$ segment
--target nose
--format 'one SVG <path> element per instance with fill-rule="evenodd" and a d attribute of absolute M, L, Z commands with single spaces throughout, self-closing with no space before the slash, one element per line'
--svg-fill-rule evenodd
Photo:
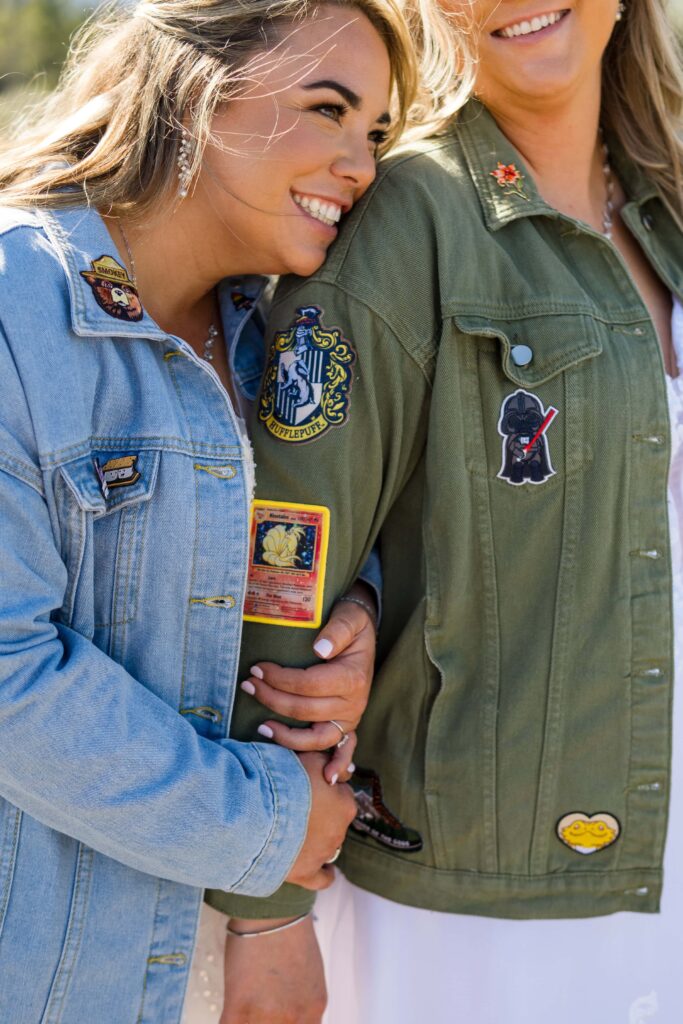
<path fill-rule="evenodd" d="M 341 153 L 337 157 L 332 166 L 333 173 L 343 179 L 353 187 L 356 198 L 368 188 L 376 176 L 376 160 L 372 152 L 368 148 L 368 140 L 364 135 L 362 139 L 355 140 Z"/>

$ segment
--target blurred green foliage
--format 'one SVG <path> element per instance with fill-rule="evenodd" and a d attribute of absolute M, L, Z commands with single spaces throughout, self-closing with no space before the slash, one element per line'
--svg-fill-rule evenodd
<path fill-rule="evenodd" d="M 25 87 L 37 74 L 42 77 L 47 88 L 54 86 L 67 50 L 69 37 L 88 12 L 85 7 L 59 0 L 0 0 L 0 92 L 6 92 L 21 86 Z"/>

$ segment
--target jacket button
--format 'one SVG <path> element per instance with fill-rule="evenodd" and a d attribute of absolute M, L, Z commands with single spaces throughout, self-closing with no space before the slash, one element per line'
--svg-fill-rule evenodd
<path fill-rule="evenodd" d="M 511 350 L 511 356 L 514 363 L 520 367 L 525 367 L 529 365 L 533 358 L 533 351 L 528 345 L 514 345 Z"/>
<path fill-rule="evenodd" d="M 644 227 L 648 231 L 652 231 L 654 224 L 652 216 L 646 213 L 641 216 L 641 221 Z"/>

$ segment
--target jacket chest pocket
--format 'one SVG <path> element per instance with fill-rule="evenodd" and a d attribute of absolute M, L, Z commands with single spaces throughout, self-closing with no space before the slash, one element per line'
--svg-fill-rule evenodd
<path fill-rule="evenodd" d="M 97 451 L 60 467 L 62 483 L 58 500 L 63 557 L 68 569 L 67 595 L 59 618 L 93 633 L 98 646 L 107 647 L 101 631 L 124 625 L 138 615 L 141 565 L 146 533 L 146 527 L 159 470 L 160 452 L 155 450 L 130 451 Z"/>
<path fill-rule="evenodd" d="M 500 487 L 551 484 L 583 469 L 593 459 L 598 415 L 594 360 L 602 351 L 601 326 L 587 316 L 559 316 L 555 314 L 502 322 L 482 317 L 456 317 L 456 326 L 465 337 L 461 341 L 461 395 L 465 427 L 463 443 L 469 472 L 489 478 Z"/>

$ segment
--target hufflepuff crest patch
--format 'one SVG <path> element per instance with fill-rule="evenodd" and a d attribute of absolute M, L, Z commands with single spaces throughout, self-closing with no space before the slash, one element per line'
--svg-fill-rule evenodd
<path fill-rule="evenodd" d="M 349 398 L 352 382 L 352 368 L 356 358 L 355 350 L 338 328 L 326 328 L 322 322 L 322 310 L 316 306 L 300 307 L 288 329 L 276 334 L 270 349 L 259 409 L 259 417 L 271 434 L 280 440 L 296 443 L 308 442 L 318 438 L 331 427 L 344 425 L 348 417 Z"/>

